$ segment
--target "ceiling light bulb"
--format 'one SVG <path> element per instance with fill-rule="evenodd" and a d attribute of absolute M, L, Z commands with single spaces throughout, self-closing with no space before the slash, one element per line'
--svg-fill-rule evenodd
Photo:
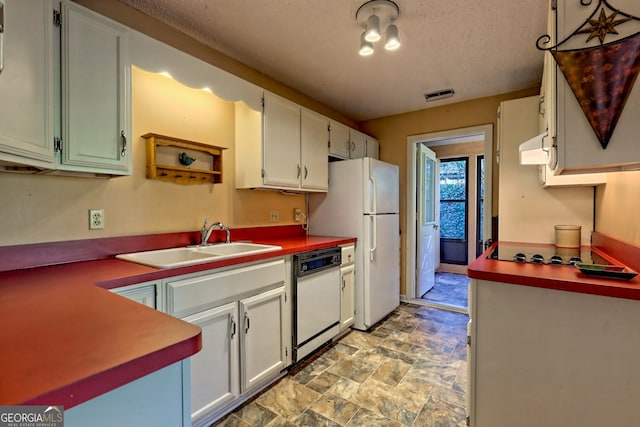
<path fill-rule="evenodd" d="M 398 35 L 398 28 L 394 25 L 389 25 L 386 30 L 386 37 L 385 50 L 397 50 L 400 46 L 400 41 Z"/>
<path fill-rule="evenodd" d="M 374 53 L 373 45 L 365 39 L 365 32 L 363 32 L 361 36 L 361 41 L 360 45 L 359 54 L 362 56 L 368 56 Z"/>
<path fill-rule="evenodd" d="M 367 22 L 365 36 L 366 41 L 371 42 L 375 42 L 381 39 L 380 29 L 380 20 L 378 16 L 373 14 L 368 18 Z"/>

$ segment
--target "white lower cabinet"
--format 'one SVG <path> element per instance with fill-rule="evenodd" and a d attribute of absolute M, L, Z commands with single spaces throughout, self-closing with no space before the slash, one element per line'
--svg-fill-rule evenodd
<path fill-rule="evenodd" d="M 108 392 L 77 406 L 64 411 L 64 425 L 68 427 L 111 427 L 115 426 L 124 427 L 157 426 L 186 427 L 191 425 L 188 406 L 189 359 L 185 359 Z M 19 425 L 50 425 L 47 423 L 23 423 Z"/>
<path fill-rule="evenodd" d="M 287 277 L 284 258 L 221 269 L 165 280 L 167 297 L 167 312 L 200 327 L 202 331 L 202 350 L 191 358 L 191 418 L 193 425 L 201 426 L 209 425 L 278 377 L 288 364 L 291 332 L 287 291 L 290 281 Z"/>
<path fill-rule="evenodd" d="M 285 359 L 286 345 L 283 332 L 283 324 L 285 297 L 285 290 L 284 286 L 259 294 L 239 301 L 242 321 L 241 340 L 240 344 L 242 365 L 241 369 L 242 377 L 242 392 L 247 392 L 259 386 L 272 377 L 278 374 L 285 366 Z"/>
<path fill-rule="evenodd" d="M 157 297 L 161 287 L 159 282 L 148 282 L 139 284 L 133 285 L 112 289 L 113 292 L 137 302 L 155 309 L 162 310 L 161 305 L 157 302 L 162 299 Z"/>
<path fill-rule="evenodd" d="M 507 427 L 572 426 L 589 427 L 638 425 L 637 397 L 640 392 L 640 371 L 637 367 L 640 339 L 637 326 L 640 322 L 639 301 L 627 299 L 473 279 L 469 287 L 470 333 L 469 382 L 468 386 L 470 427 Z"/>
<path fill-rule="evenodd" d="M 342 260 L 340 269 L 341 283 L 341 304 L 340 327 L 341 332 L 349 328 L 354 323 L 355 317 L 355 264 L 355 249 L 354 245 L 342 246 Z"/>
<path fill-rule="evenodd" d="M 340 330 L 345 330 L 354 323 L 354 295 L 355 273 L 355 267 L 353 264 L 340 268 L 341 280 L 341 307 Z"/>
<path fill-rule="evenodd" d="M 240 396 L 239 381 L 239 355 L 237 327 L 237 302 L 233 302 L 182 319 L 198 326 L 202 329 L 202 350 L 198 353 L 191 357 L 191 417 L 194 422 L 204 417 L 209 413 L 225 406 Z"/>

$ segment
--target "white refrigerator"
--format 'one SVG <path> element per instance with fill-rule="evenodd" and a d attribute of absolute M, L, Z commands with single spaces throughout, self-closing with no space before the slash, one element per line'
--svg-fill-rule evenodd
<path fill-rule="evenodd" d="M 399 167 L 371 158 L 363 158 L 332 162 L 329 166 L 329 193 L 315 193 L 310 195 L 309 204 L 309 233 L 316 235 L 347 236 L 357 238 L 355 258 L 355 319 L 354 328 L 362 330 L 368 329 L 396 308 L 399 304 L 400 241 L 399 236 Z"/>

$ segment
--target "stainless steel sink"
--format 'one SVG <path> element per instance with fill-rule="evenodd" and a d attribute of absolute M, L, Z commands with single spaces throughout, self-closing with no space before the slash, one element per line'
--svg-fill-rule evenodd
<path fill-rule="evenodd" d="M 147 251 L 117 255 L 116 258 L 158 268 L 170 268 L 239 257 L 280 250 L 283 248 L 279 246 L 240 242 L 234 243 L 225 243 L 205 246 L 187 247 Z"/>

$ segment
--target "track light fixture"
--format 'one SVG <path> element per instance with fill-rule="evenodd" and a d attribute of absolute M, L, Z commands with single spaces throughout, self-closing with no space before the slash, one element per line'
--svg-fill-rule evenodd
<path fill-rule="evenodd" d="M 386 27 L 385 36 L 385 44 L 384 46 L 386 50 L 395 50 L 400 47 L 400 43 L 397 26 L 393 24 L 399 15 L 399 7 L 394 1 L 388 0 L 370 0 L 361 5 L 356 12 L 356 21 L 364 30 L 360 38 L 360 45 L 359 54 L 363 56 L 371 55 L 374 51 L 372 43 L 376 42 L 382 38 L 381 33 L 381 29 Z"/>

